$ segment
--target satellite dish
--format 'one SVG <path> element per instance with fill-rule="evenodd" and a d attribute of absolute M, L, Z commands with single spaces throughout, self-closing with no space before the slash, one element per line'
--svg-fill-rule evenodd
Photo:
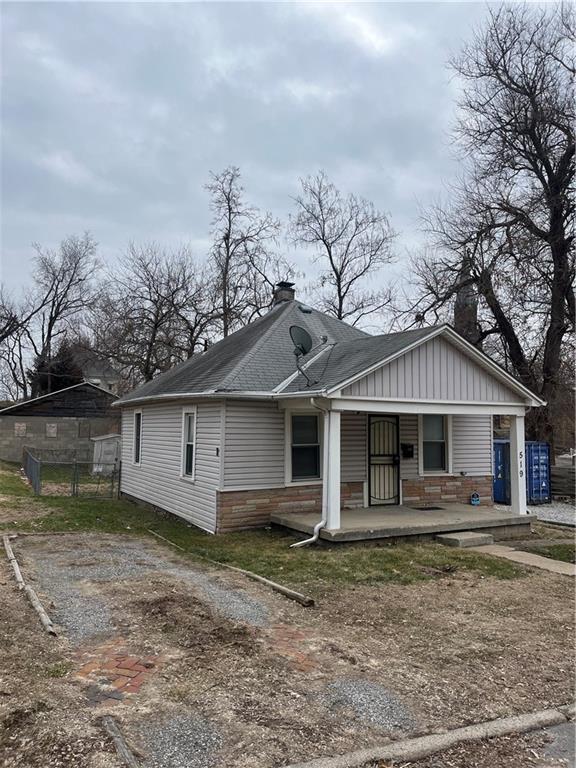
<path fill-rule="evenodd" d="M 294 352 L 297 357 L 308 354 L 312 348 L 313 343 L 310 334 L 304 328 L 294 325 L 289 328 L 290 335 L 295 347 Z"/>

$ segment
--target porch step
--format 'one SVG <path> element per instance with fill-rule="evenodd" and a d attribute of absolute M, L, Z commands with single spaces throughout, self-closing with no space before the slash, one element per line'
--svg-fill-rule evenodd
<path fill-rule="evenodd" d="M 438 542 L 444 545 L 453 547 L 464 548 L 489 545 L 494 543 L 494 537 L 490 534 L 479 531 L 463 531 L 461 532 L 442 534 L 435 537 Z"/>

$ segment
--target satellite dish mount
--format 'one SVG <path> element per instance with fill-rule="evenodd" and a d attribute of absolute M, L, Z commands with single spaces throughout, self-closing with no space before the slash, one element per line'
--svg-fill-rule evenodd
<path fill-rule="evenodd" d="M 290 327 L 289 332 L 294 345 L 294 353 L 296 360 L 296 366 L 299 372 L 303 375 L 307 382 L 307 385 L 310 386 L 318 382 L 310 379 L 300 364 L 300 358 L 306 355 L 312 350 L 313 342 L 311 337 L 307 330 L 299 326 L 294 325 Z"/>

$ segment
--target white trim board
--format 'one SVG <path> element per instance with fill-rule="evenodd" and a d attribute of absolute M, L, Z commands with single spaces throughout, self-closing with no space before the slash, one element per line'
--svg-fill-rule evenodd
<path fill-rule="evenodd" d="M 394 414 L 423 414 L 427 413 L 449 415 L 471 414 L 498 415 L 524 415 L 528 406 L 516 404 L 498 403 L 455 403 L 448 401 L 416 401 L 372 400 L 349 398 L 335 398 L 331 400 L 331 410 L 366 412 Z"/>

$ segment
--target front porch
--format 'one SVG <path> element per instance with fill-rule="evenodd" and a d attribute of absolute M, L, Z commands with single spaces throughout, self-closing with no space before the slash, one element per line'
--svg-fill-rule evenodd
<path fill-rule="evenodd" d="M 396 539 L 410 537 L 425 537 L 430 538 L 442 533 L 477 530 L 492 534 L 496 540 L 530 536 L 530 523 L 536 520 L 536 516 L 529 514 L 516 514 L 491 507 L 478 507 L 457 503 L 438 504 L 426 509 L 410 507 L 405 505 L 342 509 L 340 517 L 340 527 L 336 529 L 323 528 L 320 532 L 320 538 L 334 542 L 345 542 L 378 539 Z M 318 514 L 313 512 L 272 513 L 271 520 L 273 524 L 310 534 L 318 522 Z"/>

